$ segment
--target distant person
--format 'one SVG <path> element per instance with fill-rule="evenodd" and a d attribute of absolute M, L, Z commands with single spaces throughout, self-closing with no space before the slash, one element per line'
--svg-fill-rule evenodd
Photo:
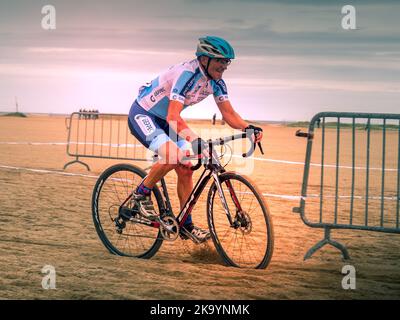
<path fill-rule="evenodd" d="M 216 123 L 216 112 L 213 116 L 212 123 L 214 126 Z"/>
<path fill-rule="evenodd" d="M 241 130 L 256 129 L 261 133 L 254 138 L 258 143 L 262 138 L 262 129 L 251 125 L 242 119 L 238 113 L 234 110 L 229 100 L 226 85 L 222 78 L 225 71 L 235 57 L 234 50 L 228 42 L 221 38 L 213 36 L 207 36 L 199 39 L 195 59 L 175 65 L 163 72 L 149 84 L 140 88 L 139 93 L 130 110 L 128 118 L 128 124 L 132 134 L 147 148 L 155 152 L 163 158 L 163 164 L 159 161 L 153 165 L 149 173 L 133 193 L 133 198 L 139 208 L 141 215 L 153 221 L 157 215 L 150 197 L 152 189 L 156 183 L 170 171 L 174 169 L 178 176 L 177 189 L 181 210 L 193 188 L 191 162 L 185 159 L 184 145 L 189 141 L 195 154 L 199 151 L 207 156 L 207 144 L 193 131 L 189 127 L 180 114 L 185 108 L 198 103 L 213 93 L 215 101 L 225 120 L 232 128 Z M 195 238 L 200 242 L 204 242 L 210 238 L 210 231 L 194 226 L 190 215 L 181 229 L 181 235 L 182 239 Z"/>

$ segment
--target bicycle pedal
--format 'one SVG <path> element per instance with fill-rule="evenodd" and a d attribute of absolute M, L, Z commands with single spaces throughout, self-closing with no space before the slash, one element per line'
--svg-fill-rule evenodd
<path fill-rule="evenodd" d="M 202 241 L 200 241 L 193 235 L 188 231 L 186 229 L 182 228 L 179 234 L 180 238 L 183 240 L 190 240 L 196 244 L 200 244 L 205 242 L 209 239 Z"/>

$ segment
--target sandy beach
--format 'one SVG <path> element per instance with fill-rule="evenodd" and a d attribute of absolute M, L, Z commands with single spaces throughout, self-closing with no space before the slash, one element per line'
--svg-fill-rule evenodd
<path fill-rule="evenodd" d="M 0 299 L 384 299 L 400 299 L 400 235 L 361 231 L 343 230 L 333 231 L 332 237 L 347 246 L 352 260 L 343 262 L 339 251 L 328 246 L 319 251 L 309 260 L 302 261 L 307 250 L 323 237 L 323 229 L 308 228 L 291 209 L 299 205 L 299 199 L 290 197 L 300 195 L 306 146 L 306 140 L 295 137 L 296 128 L 270 124 L 264 126 L 264 157 L 257 151 L 254 157 L 280 161 L 254 160 L 254 170 L 246 172 L 264 194 L 271 211 L 275 234 L 275 249 L 270 265 L 264 270 L 241 269 L 224 266 L 211 242 L 200 246 L 179 239 L 172 243 L 164 243 L 158 253 L 150 260 L 121 257 L 110 254 L 98 238 L 92 221 L 91 196 L 97 176 L 110 165 L 129 161 L 81 158 L 92 169 L 89 173 L 83 165 L 73 164 L 63 171 L 63 165 L 74 159 L 66 154 L 67 130 L 64 117 L 30 116 L 26 118 L 0 117 Z M 342 289 L 342 267 L 349 264 L 356 268 L 356 290 Z M 41 284 L 43 276 L 41 270 L 46 265 L 53 265 L 56 271 L 56 290 L 44 290 Z M 193 214 L 194 221 L 201 226 L 207 226 L 204 194 Z M 379 195 L 380 185 L 372 172 L 371 193 Z M 194 129 L 208 128 L 211 123 L 191 121 Z M 318 180 L 311 177 L 311 193 L 318 193 Z M 363 205 L 361 200 L 355 204 L 355 214 L 362 215 Z M 172 187 L 176 182 L 175 173 L 170 173 L 166 180 Z M 380 152 L 372 153 L 372 164 L 379 164 Z M 311 220 L 319 218 L 311 203 L 309 214 Z M 227 168 L 240 172 L 244 169 L 232 162 Z M 171 201 L 175 209 L 179 207 L 175 190 Z M 348 184 L 349 174 L 343 171 L 342 182 Z M 145 162 L 129 162 L 144 168 L 150 164 Z M 393 181 L 387 178 L 388 192 L 392 192 Z M 327 172 L 326 181 L 329 186 L 334 183 Z M 334 163 L 333 152 L 325 161 Z M 397 164 L 388 160 L 388 168 Z M 362 193 L 362 184 L 355 188 Z M 393 222 L 394 216 L 390 216 L 387 222 Z M 329 133 L 326 139 L 335 139 Z M 380 204 L 371 203 L 371 209 Z M 358 157 L 359 164 L 365 160 Z M 347 184 L 342 190 L 348 190 Z"/>

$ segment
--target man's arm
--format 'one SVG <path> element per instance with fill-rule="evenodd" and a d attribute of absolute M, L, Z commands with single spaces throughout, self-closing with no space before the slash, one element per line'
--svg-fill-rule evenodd
<path fill-rule="evenodd" d="M 191 142 L 198 139 L 198 135 L 192 131 L 184 120 L 180 115 L 180 114 L 183 109 L 183 104 L 180 102 L 175 100 L 171 100 L 169 104 L 168 112 L 166 120 L 168 123 L 179 136 L 188 141 Z"/>
<path fill-rule="evenodd" d="M 244 130 L 249 124 L 241 118 L 241 116 L 236 112 L 234 110 L 230 102 L 228 101 L 224 101 L 217 104 L 219 109 L 221 112 L 223 118 L 228 124 L 230 126 L 235 129 L 237 129 Z"/>
<path fill-rule="evenodd" d="M 217 105 L 219 109 L 220 110 L 224 120 L 228 123 L 228 125 L 235 129 L 245 130 L 249 125 L 249 123 L 248 123 L 242 119 L 240 115 L 234 110 L 230 102 L 228 100 L 218 103 L 217 104 Z M 255 142 L 257 142 L 261 141 L 262 137 L 262 132 L 261 130 L 256 138 Z"/>

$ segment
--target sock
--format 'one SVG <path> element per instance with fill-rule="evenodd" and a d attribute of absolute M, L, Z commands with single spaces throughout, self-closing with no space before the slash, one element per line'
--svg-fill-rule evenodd
<path fill-rule="evenodd" d="M 184 224 L 184 227 L 187 227 L 192 225 L 193 224 L 192 220 L 192 216 L 193 215 L 189 214 Z"/>
<path fill-rule="evenodd" d="M 147 195 L 146 196 L 151 194 L 152 189 L 145 186 L 144 187 L 143 180 L 138 187 L 137 186 L 136 193 L 143 195 Z"/>

